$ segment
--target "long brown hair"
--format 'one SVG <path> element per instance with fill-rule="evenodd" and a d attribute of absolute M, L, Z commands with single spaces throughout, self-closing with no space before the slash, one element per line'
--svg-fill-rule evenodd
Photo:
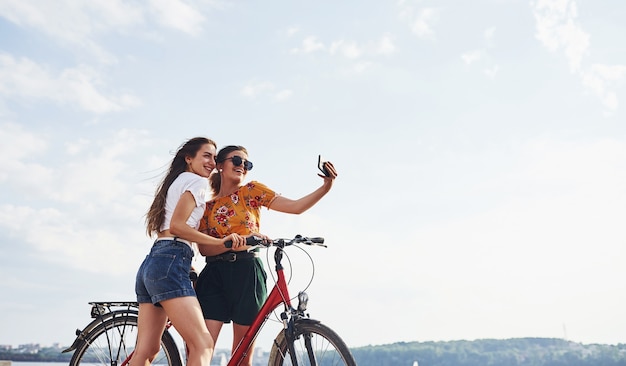
<path fill-rule="evenodd" d="M 229 145 L 220 149 L 216 156 L 216 161 L 218 164 L 224 162 L 226 158 L 231 152 L 236 151 L 241 151 L 247 155 L 249 155 L 245 147 L 236 145 Z M 221 177 L 218 171 L 214 171 L 209 178 L 210 185 L 212 190 L 213 196 L 215 196 L 219 193 L 221 186 Z"/>
<path fill-rule="evenodd" d="M 159 232 L 165 218 L 165 205 L 167 192 L 172 183 L 179 175 L 187 170 L 187 166 L 186 157 L 190 157 L 194 158 L 203 145 L 210 144 L 216 147 L 216 143 L 212 140 L 204 137 L 195 137 L 182 144 L 172 160 L 167 174 L 157 188 L 154 200 L 146 215 L 146 227 L 147 235 L 150 236 L 154 233 Z"/>

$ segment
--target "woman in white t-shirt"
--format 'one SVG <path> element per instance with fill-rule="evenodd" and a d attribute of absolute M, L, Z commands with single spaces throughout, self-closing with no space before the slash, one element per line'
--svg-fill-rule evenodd
<path fill-rule="evenodd" d="M 193 255 L 192 242 L 202 246 L 207 245 L 224 247 L 224 243 L 229 239 L 238 248 L 245 245 L 245 238 L 237 234 L 233 234 L 221 239 L 214 238 L 198 231 L 199 222 L 203 215 L 206 203 L 206 195 L 209 190 L 208 177 L 215 167 L 216 143 L 201 136 L 189 140 L 180 147 L 172 161 L 169 170 L 158 188 L 153 202 L 146 216 L 147 232 L 150 237 L 155 233 L 157 237 L 150 251 L 138 270 L 135 288 L 139 305 L 138 331 L 137 344 L 131 362 L 133 366 L 149 365 L 159 351 L 161 335 L 169 317 L 188 348 L 188 366 L 209 365 L 214 350 L 214 342 L 206 327 L 201 310 L 189 277 Z"/>

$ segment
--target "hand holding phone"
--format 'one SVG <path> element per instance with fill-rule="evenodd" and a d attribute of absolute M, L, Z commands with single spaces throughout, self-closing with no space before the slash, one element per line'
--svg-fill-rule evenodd
<path fill-rule="evenodd" d="M 326 177 L 330 177 L 330 173 L 328 171 L 325 166 L 326 161 L 322 161 L 321 155 L 318 155 L 318 168 Z"/>

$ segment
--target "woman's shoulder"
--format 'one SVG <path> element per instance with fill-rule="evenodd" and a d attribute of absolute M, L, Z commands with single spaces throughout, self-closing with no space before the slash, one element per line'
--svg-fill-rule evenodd
<path fill-rule="evenodd" d="M 172 189 L 183 191 L 188 190 L 202 192 L 208 192 L 209 186 L 208 179 L 194 173 L 188 172 L 183 172 L 178 175 L 176 179 L 171 184 Z"/>
<path fill-rule="evenodd" d="M 266 185 L 260 182 L 256 181 L 251 181 L 240 188 L 244 194 L 259 195 L 274 195 L 275 191 L 270 188 Z"/>
<path fill-rule="evenodd" d="M 183 185 L 200 183 L 208 185 L 208 179 L 197 174 L 190 172 L 181 172 L 177 177 L 177 178 L 173 181 Z"/>
<path fill-rule="evenodd" d="M 266 190 L 264 189 L 269 189 L 266 185 L 260 182 L 256 181 L 250 181 L 242 186 L 240 189 L 252 190 L 255 189 L 261 189 Z"/>
<path fill-rule="evenodd" d="M 180 173 L 176 179 L 185 180 L 198 180 L 207 179 L 195 173 L 194 173 L 186 171 L 181 173 Z"/>

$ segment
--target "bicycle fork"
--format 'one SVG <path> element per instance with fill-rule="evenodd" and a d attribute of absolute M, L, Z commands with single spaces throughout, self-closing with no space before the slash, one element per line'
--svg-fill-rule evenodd
<path fill-rule="evenodd" d="M 299 302 L 297 309 L 290 308 L 291 317 L 287 316 L 287 312 L 282 312 L 281 317 L 285 327 L 284 331 L 288 349 L 293 366 L 298 366 L 298 356 L 295 349 L 295 344 L 300 335 L 303 337 L 304 344 L 309 363 L 308 365 L 314 366 L 318 365 L 311 341 L 312 335 L 307 332 L 299 335 L 298 326 L 298 322 L 316 322 L 309 318 L 308 314 L 305 314 L 308 304 L 308 295 L 304 292 L 299 292 L 298 297 Z"/>

